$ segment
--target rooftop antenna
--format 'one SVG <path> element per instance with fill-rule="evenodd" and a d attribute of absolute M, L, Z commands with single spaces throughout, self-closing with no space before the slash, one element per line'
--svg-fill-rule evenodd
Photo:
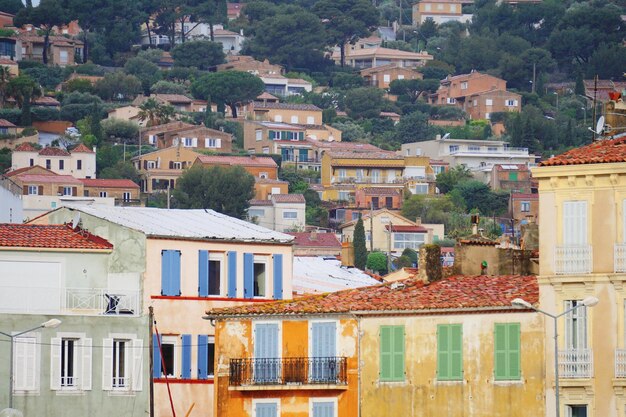
<path fill-rule="evenodd" d="M 76 212 L 74 215 L 72 222 L 72 229 L 76 229 L 78 227 L 80 220 L 80 212 Z"/>
<path fill-rule="evenodd" d="M 450 133 L 449 132 L 445 134 L 442 138 L 442 140 L 448 139 L 450 137 Z"/>
<path fill-rule="evenodd" d="M 587 128 L 594 133 L 594 139 L 596 135 L 602 135 L 603 132 L 605 127 L 605 120 L 604 116 L 600 116 L 598 119 L 595 130 L 591 128 Z"/>

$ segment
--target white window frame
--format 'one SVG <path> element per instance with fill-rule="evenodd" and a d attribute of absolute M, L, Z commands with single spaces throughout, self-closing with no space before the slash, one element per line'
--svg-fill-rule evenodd
<path fill-rule="evenodd" d="M 130 192 L 123 192 L 123 201 L 130 201 L 132 198 L 132 193 Z"/>
<path fill-rule="evenodd" d="M 287 210 L 283 211 L 283 219 L 290 220 L 297 220 L 298 218 L 298 212 L 294 210 Z"/>
<path fill-rule="evenodd" d="M 156 167 L 156 161 L 147 161 L 147 169 L 155 169 Z"/>
<path fill-rule="evenodd" d="M 409 248 L 416 250 L 417 249 L 426 242 L 426 237 L 423 233 L 409 232 L 393 232 L 393 249 L 397 250 Z M 404 237 L 406 235 L 412 238 L 410 239 L 405 238 L 401 240 L 397 238 L 400 236 Z M 421 234 L 422 240 L 412 239 L 417 237 Z"/>
<path fill-rule="evenodd" d="M 38 193 L 39 187 L 36 185 L 28 185 L 28 195 L 38 195 Z"/>
<path fill-rule="evenodd" d="M 523 212 L 529 212 L 530 210 L 530 202 L 528 201 L 522 201 L 520 204 L 520 211 Z"/>
<path fill-rule="evenodd" d="M 92 382 L 92 339 L 86 337 L 86 333 L 72 333 L 65 332 L 58 333 L 51 339 L 50 372 L 50 389 L 60 394 L 67 391 L 74 392 L 91 390 Z M 63 339 L 72 339 L 76 340 L 74 357 L 75 365 L 74 374 L 77 379 L 76 384 L 69 386 L 62 386 L 61 358 L 62 350 L 61 344 Z"/>
<path fill-rule="evenodd" d="M 404 74 L 398 74 L 397 77 L 398 80 L 402 80 L 405 79 L 405 78 Z"/>
<path fill-rule="evenodd" d="M 256 405 L 260 403 L 263 404 L 275 404 L 277 405 L 276 410 L 277 408 L 276 417 L 280 417 L 281 415 L 281 402 L 280 398 L 267 398 L 265 399 L 252 399 L 252 417 L 257 417 L 256 409 Z M 279 328 L 279 332 L 280 334 L 280 330 Z"/>
<path fill-rule="evenodd" d="M 256 129 L 255 132 L 255 137 L 256 141 L 261 141 L 263 137 L 263 131 L 260 129 Z"/>
<path fill-rule="evenodd" d="M 181 347 L 182 349 L 181 335 L 161 335 L 161 347 L 165 344 L 173 344 L 174 347 L 173 352 L 173 367 L 172 374 L 166 376 L 173 378 L 180 378 L 182 355 Z M 163 375 L 161 372 L 161 378 Z M 159 365 L 162 366 L 162 364 Z"/>
<path fill-rule="evenodd" d="M 460 87 L 463 91 L 464 90 L 468 88 L 468 82 L 466 81 L 462 82 L 461 83 Z"/>
<path fill-rule="evenodd" d="M 315 118 L 312 116 L 307 116 L 307 125 L 314 125 L 315 123 Z"/>
<path fill-rule="evenodd" d="M 269 176 L 268 172 L 260 172 L 259 174 L 259 178 L 264 179 L 268 179 L 269 177 Z"/>
<path fill-rule="evenodd" d="M 300 123 L 299 122 L 299 119 L 297 115 L 292 115 L 290 119 L 290 122 L 296 124 Z"/>
<path fill-rule="evenodd" d="M 173 169 L 180 170 L 182 169 L 182 162 L 180 161 L 173 161 Z"/>
<path fill-rule="evenodd" d="M 261 218 L 265 216 L 265 210 L 263 209 L 256 208 L 252 208 L 248 210 L 248 217 L 251 218 L 255 218 L 253 217 L 260 218 Z"/>
<path fill-rule="evenodd" d="M 99 197 L 104 198 L 108 197 L 108 195 L 107 191 L 100 191 L 99 193 Z"/>
<path fill-rule="evenodd" d="M 226 286 L 227 286 L 226 273 L 225 269 L 226 263 L 224 253 L 214 253 L 209 250 L 209 257 L 208 261 L 216 261 L 220 263 L 219 267 L 220 273 L 220 294 L 209 294 L 209 297 L 221 296 L 225 295 L 227 291 Z M 209 268 L 209 265 L 206 266 Z"/>
<path fill-rule="evenodd" d="M 347 170 L 345 168 L 342 168 L 338 169 L 338 178 L 342 180 L 346 179 L 347 175 Z"/>
<path fill-rule="evenodd" d="M 318 402 L 327 403 L 332 402 L 333 404 L 333 417 L 338 417 L 338 399 L 335 397 L 314 397 L 309 399 L 309 416 L 311 417 L 315 417 L 313 413 L 313 404 Z"/>
<path fill-rule="evenodd" d="M 71 196 L 73 195 L 72 191 L 72 187 L 70 186 L 64 186 L 63 189 L 63 196 Z"/>
<path fill-rule="evenodd" d="M 279 123 L 283 121 L 282 115 L 275 115 L 274 118 L 274 122 L 279 122 Z"/>
<path fill-rule="evenodd" d="M 136 334 L 109 333 L 107 338 L 103 339 L 102 386 L 103 391 L 110 391 L 110 394 L 128 393 L 134 391 L 142 391 L 143 387 L 143 377 L 144 347 L 143 340 L 138 338 Z M 113 383 L 113 366 L 115 362 L 113 355 L 113 347 L 116 342 L 125 341 L 124 354 L 125 361 L 124 366 L 125 384 L 120 386 Z"/>
<path fill-rule="evenodd" d="M 14 381 L 13 390 L 13 394 L 24 395 L 38 395 L 40 391 L 41 357 L 41 335 L 36 332 L 30 332 L 14 338 L 12 341 L 14 350 L 13 361 L 13 375 Z M 24 356 L 31 354 L 26 350 L 32 350 L 32 357 Z M 26 375 L 26 378 L 21 378 L 20 375 Z M 27 381 L 32 378 L 32 381 Z"/>
<path fill-rule="evenodd" d="M 391 75 L 389 74 L 383 74 L 383 82 L 386 83 L 390 83 L 391 81 Z"/>
<path fill-rule="evenodd" d="M 570 350 L 574 349 L 581 350 L 589 348 L 590 341 L 589 338 L 590 334 L 589 323 L 589 316 L 587 308 L 588 307 L 582 306 L 569 313 L 565 317 L 565 329 L 564 333 L 565 343 L 564 348 Z M 569 299 L 564 301 L 564 311 L 566 311 L 582 303 L 582 301 L 578 299 Z"/>
<path fill-rule="evenodd" d="M 156 135 L 148 135 L 148 142 L 149 144 L 154 145 L 156 142 Z"/>
<path fill-rule="evenodd" d="M 420 184 L 415 184 L 415 194 L 424 195 L 424 194 L 428 194 L 428 184 L 418 183 Z M 422 191 L 425 191 L 423 192 L 418 191 L 418 189 Z"/>
<path fill-rule="evenodd" d="M 491 99 L 486 99 L 485 101 L 485 105 L 488 106 L 492 106 L 493 104 L 493 100 Z"/>
<path fill-rule="evenodd" d="M 263 255 L 255 255 L 253 261 L 253 285 L 256 278 L 254 271 L 254 264 L 264 264 L 264 278 L 265 282 L 264 291 L 264 295 L 254 295 L 254 287 L 253 290 L 253 298 L 265 299 L 270 297 L 271 293 L 270 288 L 270 271 L 269 266 L 268 257 Z"/>

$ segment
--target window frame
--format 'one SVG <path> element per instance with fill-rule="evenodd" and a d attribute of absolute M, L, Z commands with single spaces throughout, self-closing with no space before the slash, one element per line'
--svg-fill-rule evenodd
<path fill-rule="evenodd" d="M 208 297 L 223 296 L 225 293 L 225 288 L 226 284 L 225 279 L 225 261 L 223 253 L 213 253 L 209 251 L 208 263 L 207 267 L 209 271 L 209 280 L 207 288 L 208 293 Z M 219 271 L 220 275 L 219 280 L 219 294 L 212 294 L 211 291 L 211 273 L 210 275 L 211 267 L 210 269 L 211 262 L 219 262 Z"/>
<path fill-rule="evenodd" d="M 333 403 L 333 417 L 338 417 L 338 401 L 337 397 L 313 397 L 309 399 L 309 417 L 316 417 L 314 413 L 314 403 Z"/>
<path fill-rule="evenodd" d="M 298 212 L 293 210 L 284 210 L 282 214 L 283 214 L 283 219 L 288 220 L 297 220 L 298 218 Z"/>
<path fill-rule="evenodd" d="M 250 417 L 260 417 L 257 413 L 257 412 L 256 408 L 257 404 L 276 404 L 276 416 L 273 417 L 280 417 L 281 415 L 281 402 L 280 398 L 254 398 L 256 399 L 252 399 L 252 416 Z"/>
<path fill-rule="evenodd" d="M 405 334 L 406 330 L 404 325 L 381 325 L 379 328 L 379 382 L 402 382 L 406 381 L 406 339 Z M 383 334 L 384 330 L 390 330 L 392 333 L 388 336 L 391 340 L 391 344 L 389 352 L 384 352 L 383 339 Z M 402 376 L 395 375 L 394 371 L 396 359 L 394 359 L 394 355 L 401 355 L 402 359 Z M 402 331 L 402 347 L 401 351 L 394 349 L 394 344 L 393 340 L 397 335 L 393 333 L 400 330 Z M 389 369 L 389 376 L 385 376 L 383 375 L 385 367 L 384 356 L 389 354 L 390 358 L 388 363 Z"/>
<path fill-rule="evenodd" d="M 12 339 L 14 356 L 13 354 L 13 394 L 32 395 L 38 395 L 40 391 L 41 381 L 41 335 L 37 332 L 28 332 Z M 21 350 L 25 351 L 27 348 L 24 346 L 29 346 L 34 350 L 32 359 L 28 357 L 28 351 L 21 354 Z M 28 368 L 32 366 L 32 383 L 27 382 L 28 376 Z M 24 379 L 26 383 L 20 386 L 20 379 L 19 375 L 25 375 Z"/>
<path fill-rule="evenodd" d="M 254 255 L 253 260 L 253 289 L 252 294 L 253 298 L 270 298 L 269 286 L 270 280 L 269 274 L 269 270 L 268 266 L 269 264 L 268 260 L 266 256 L 262 256 Z M 257 280 L 256 265 L 263 265 L 264 271 L 263 269 L 264 289 L 264 295 L 257 295 Z"/>
<path fill-rule="evenodd" d="M 165 377 L 165 373 L 163 371 L 163 366 L 165 359 L 163 356 L 163 346 L 166 344 L 173 346 L 173 351 L 172 355 L 173 367 L 171 374 L 167 374 L 167 378 L 173 378 L 180 379 L 181 364 L 182 356 L 182 343 L 181 339 L 182 335 L 161 335 L 161 355 L 160 355 L 162 363 L 159 365 L 161 369 L 160 375 L 161 378 Z M 167 367 L 164 368 L 167 370 Z"/>
<path fill-rule="evenodd" d="M 438 381 L 462 381 L 464 373 L 463 370 L 463 325 L 460 323 L 437 324 L 437 373 L 436 377 Z M 441 345 L 442 331 L 445 328 L 447 332 L 447 344 L 448 348 L 444 352 Z M 453 355 L 459 354 L 459 373 L 455 373 Z M 456 341 L 460 347 L 460 350 L 453 349 L 455 334 L 452 333 L 453 329 L 458 329 L 458 339 Z M 444 354 L 446 358 L 447 375 L 443 375 L 443 369 L 441 361 Z"/>

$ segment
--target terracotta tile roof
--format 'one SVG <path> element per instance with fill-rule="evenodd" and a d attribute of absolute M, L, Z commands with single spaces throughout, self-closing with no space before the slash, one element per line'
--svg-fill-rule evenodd
<path fill-rule="evenodd" d="M 19 64 L 15 61 L 13 61 L 7 58 L 0 58 L 0 65 L 13 65 L 17 66 Z"/>
<path fill-rule="evenodd" d="M 38 154 L 44 156 L 68 156 L 71 154 L 65 150 L 59 148 L 53 147 L 44 147 L 44 148 L 40 150 Z"/>
<path fill-rule="evenodd" d="M 241 156 L 230 156 L 208 155 L 201 155 L 196 159 L 203 164 L 212 165 L 239 165 L 246 166 L 269 167 L 275 168 L 277 165 L 275 161 L 271 157 Z"/>
<path fill-rule="evenodd" d="M 393 225 L 392 223 L 391 228 L 392 226 L 392 232 L 405 233 L 427 233 L 428 231 L 429 230 L 424 227 L 419 225 L 418 226 L 408 225 Z M 389 230 L 389 225 L 386 225 L 384 229 Z"/>
<path fill-rule="evenodd" d="M 82 143 L 81 143 L 70 151 L 72 152 L 70 153 L 94 153 L 93 150 L 89 149 L 87 146 Z"/>
<path fill-rule="evenodd" d="M 13 152 L 36 152 L 38 151 L 34 146 L 29 143 L 22 143 L 15 148 Z"/>
<path fill-rule="evenodd" d="M 401 191 L 398 189 L 393 188 L 375 187 L 366 187 L 368 188 L 363 188 L 364 193 L 367 195 L 387 195 L 391 196 L 396 195 L 401 195 Z"/>
<path fill-rule="evenodd" d="M 538 194 L 528 193 L 511 193 L 511 198 L 514 199 L 523 199 L 538 200 Z"/>
<path fill-rule="evenodd" d="M 255 200 L 250 200 L 250 206 L 272 206 L 273 204 L 271 200 L 253 199 Z"/>
<path fill-rule="evenodd" d="M 69 175 L 58 175 L 36 174 L 19 174 L 15 177 L 20 181 L 24 183 L 36 183 L 40 184 L 42 183 L 63 184 L 67 184 L 82 185 L 81 181 Z"/>
<path fill-rule="evenodd" d="M 497 164 L 493 167 L 498 171 L 510 171 L 512 170 L 527 171 L 529 170 L 528 166 L 524 164 Z"/>
<path fill-rule="evenodd" d="M 127 189 L 130 188 L 134 188 L 138 189 L 140 187 L 130 179 L 79 179 L 85 187 L 111 188 L 123 188 Z"/>
<path fill-rule="evenodd" d="M 329 155 L 336 159 L 376 159 L 395 160 L 399 160 L 404 161 L 404 157 L 395 153 L 395 152 L 379 150 L 379 151 L 358 152 L 350 151 L 329 151 Z"/>
<path fill-rule="evenodd" d="M 334 233 L 319 233 L 315 232 L 311 233 L 299 232 L 290 232 L 286 233 L 295 237 L 294 241 L 295 247 L 318 247 L 341 248 L 341 244 Z"/>
<path fill-rule="evenodd" d="M 301 103 L 303 104 L 295 103 L 287 103 L 265 102 L 254 102 L 254 109 L 271 109 L 292 110 L 315 111 L 321 111 L 321 109 L 315 105 L 311 104 Z"/>
<path fill-rule="evenodd" d="M 166 101 L 170 103 L 192 103 L 193 101 L 192 99 L 186 96 L 178 94 L 154 94 L 150 96 L 165 101 Z"/>
<path fill-rule="evenodd" d="M 427 313 L 431 310 L 475 311 L 477 309 L 512 309 L 511 301 L 516 298 L 521 298 L 533 304 L 538 303 L 539 290 L 536 276 L 507 275 L 509 276 L 454 276 L 427 284 L 415 277 L 394 283 L 390 283 L 306 297 L 295 300 L 288 300 L 218 309 L 207 310 L 208 317 L 286 315 L 297 315 L 365 312 L 394 313 L 399 311 Z"/>
<path fill-rule="evenodd" d="M 449 163 L 445 161 L 442 160 L 430 159 L 429 162 L 432 165 L 449 165 Z"/>
<path fill-rule="evenodd" d="M 9 121 L 4 119 L 0 119 L 0 127 L 16 127 L 16 125 L 15 125 Z"/>
<path fill-rule="evenodd" d="M 278 100 L 278 97 L 275 96 L 267 92 L 263 92 L 262 94 L 256 97 L 256 100 Z"/>
<path fill-rule="evenodd" d="M 271 199 L 276 203 L 299 203 L 303 204 L 305 203 L 305 199 L 303 195 L 304 194 L 272 194 Z"/>
<path fill-rule="evenodd" d="M 378 151 L 382 151 L 381 149 L 373 145 L 366 143 L 349 142 L 323 141 L 311 139 L 306 139 L 305 141 L 319 148 L 326 148 L 337 151 L 342 150 L 360 152 Z"/>
<path fill-rule="evenodd" d="M 42 170 L 46 172 L 48 174 L 41 173 L 41 172 L 38 174 L 43 175 L 58 175 L 52 171 L 38 165 L 35 165 L 33 166 L 24 167 L 7 172 L 3 175 L 6 177 L 12 177 L 14 176 L 23 174 L 35 169 Z"/>
<path fill-rule="evenodd" d="M 479 246 L 497 246 L 499 242 L 496 242 L 481 235 L 472 235 L 467 238 L 458 240 L 460 244 Z"/>
<path fill-rule="evenodd" d="M 45 97 L 39 97 L 34 100 L 34 104 L 36 105 L 43 106 L 60 106 L 61 104 L 60 102 L 55 99 L 51 97 L 43 96 Z"/>
<path fill-rule="evenodd" d="M 113 244 L 102 238 L 94 235 L 84 230 L 76 229 L 72 229 L 70 225 L 47 225 L 25 224 L 0 224 L 0 247 L 5 248 L 44 248 L 67 249 L 84 249 L 109 250 L 113 248 Z"/>
<path fill-rule="evenodd" d="M 562 154 L 541 162 L 539 166 L 550 166 L 569 165 L 588 164 L 615 163 L 626 162 L 626 137 L 610 140 L 598 140 L 588 145 L 573 149 Z"/>

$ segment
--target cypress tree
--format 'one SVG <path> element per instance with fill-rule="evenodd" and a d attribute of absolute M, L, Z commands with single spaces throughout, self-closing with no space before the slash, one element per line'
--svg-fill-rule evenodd
<path fill-rule="evenodd" d="M 354 241 L 353 239 L 354 250 L 355 266 L 360 269 L 365 269 L 366 264 L 367 260 L 367 251 L 365 238 L 365 234 L 363 222 L 361 218 L 359 218 L 355 226 L 354 233 Z"/>

